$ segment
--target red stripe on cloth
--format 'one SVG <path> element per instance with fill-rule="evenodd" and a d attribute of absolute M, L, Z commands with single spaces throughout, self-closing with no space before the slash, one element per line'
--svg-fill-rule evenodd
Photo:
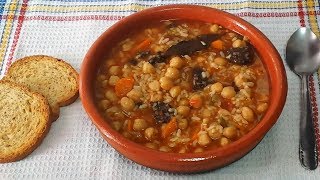
<path fill-rule="evenodd" d="M 312 115 L 313 123 L 315 134 L 317 147 L 317 151 L 320 152 L 320 137 L 319 130 L 318 115 L 319 115 L 318 111 L 318 107 L 317 103 L 316 94 L 315 90 L 314 81 L 313 75 L 311 75 L 309 79 L 309 83 L 310 97 L 312 109 Z M 320 163 L 320 155 L 318 152 L 318 160 Z"/>
<path fill-rule="evenodd" d="M 304 18 L 305 12 L 303 11 L 303 7 L 302 0 L 298 0 L 297 4 L 298 6 L 298 15 L 300 19 L 300 23 L 301 27 L 305 27 L 305 22 Z"/>
<path fill-rule="evenodd" d="M 109 21 L 120 20 L 122 19 L 126 16 L 120 15 L 93 15 L 73 16 L 49 16 L 39 15 L 37 16 L 26 16 L 24 17 L 24 21 L 40 20 L 49 21 L 71 21 L 92 20 L 111 20 Z M 251 12 L 244 12 L 233 14 L 242 17 L 255 17 L 260 18 L 279 17 L 304 17 L 305 15 L 309 15 L 308 13 L 316 15 L 320 15 L 320 11 L 319 10 L 317 11 L 303 12 L 301 6 L 301 12 L 285 12 L 281 13 L 277 12 L 255 13 Z M 3 14 L 2 19 L 12 19 L 16 20 L 17 18 L 18 17 L 4 15 Z"/>
<path fill-rule="evenodd" d="M 6 66 L 5 72 L 4 75 L 6 73 L 10 65 L 11 65 L 14 53 L 19 39 L 21 30 L 25 15 L 27 8 L 28 0 L 23 0 L 23 2 L 20 11 L 20 15 L 18 17 L 18 22 L 16 30 L 14 34 L 14 37 L 12 47 L 11 46 L 9 57 Z"/>
<path fill-rule="evenodd" d="M 105 20 L 109 21 L 120 20 L 124 18 L 126 16 L 114 15 L 88 15 L 84 16 L 35 16 L 25 17 L 25 20 L 38 20 L 55 21 L 72 21 L 89 20 Z"/>

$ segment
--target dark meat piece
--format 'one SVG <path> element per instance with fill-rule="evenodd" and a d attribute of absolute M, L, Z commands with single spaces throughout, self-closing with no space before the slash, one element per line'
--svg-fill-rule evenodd
<path fill-rule="evenodd" d="M 209 79 L 206 75 L 205 71 L 201 68 L 199 67 L 195 67 L 193 70 L 193 88 L 194 90 L 198 90 L 202 89 L 208 85 L 209 83 Z"/>
<path fill-rule="evenodd" d="M 134 65 L 134 66 L 138 64 L 138 60 L 134 58 L 132 59 L 130 59 L 129 62 L 130 64 Z"/>
<path fill-rule="evenodd" d="M 251 45 L 249 45 L 245 47 L 231 48 L 227 51 L 226 56 L 226 57 L 230 56 L 231 57 L 227 58 L 231 63 L 233 63 L 241 65 L 246 65 L 251 64 L 254 60 L 254 54 L 253 49 Z"/>
<path fill-rule="evenodd" d="M 142 61 L 140 60 L 146 58 L 150 55 L 150 51 L 141 51 L 143 52 L 138 52 L 136 56 L 132 59 L 129 60 L 129 63 L 133 65 L 137 65 L 139 61 Z"/>
<path fill-rule="evenodd" d="M 139 59 L 140 58 L 145 58 L 149 56 L 151 52 L 149 51 L 144 51 L 137 53 L 137 54 L 135 58 Z"/>
<path fill-rule="evenodd" d="M 158 53 L 149 59 L 148 62 L 153 65 L 155 65 L 157 63 L 161 63 L 165 62 L 167 57 L 165 56 L 160 52 Z"/>
<path fill-rule="evenodd" d="M 191 54 L 195 52 L 206 48 L 206 45 L 202 44 L 200 40 L 194 39 L 196 40 L 182 41 L 170 47 L 165 53 L 165 55 L 169 56 L 178 55 L 186 55 Z"/>
<path fill-rule="evenodd" d="M 170 121 L 172 113 L 169 112 L 169 110 L 171 107 L 170 105 L 163 102 L 161 102 L 157 101 L 159 102 L 154 102 L 152 105 L 153 112 L 153 116 L 156 121 L 157 124 L 164 123 L 166 123 Z"/>
<path fill-rule="evenodd" d="M 220 36 L 216 34 L 206 34 L 202 35 L 198 36 L 198 37 L 197 39 L 205 43 L 207 47 L 211 44 L 210 43 L 218 39 Z"/>
<path fill-rule="evenodd" d="M 186 41 L 182 41 L 170 47 L 164 54 L 165 58 L 166 57 L 177 55 L 189 55 L 197 51 L 199 51 L 207 48 L 211 42 L 217 39 L 218 39 L 219 36 L 215 34 L 207 34 L 199 36 L 195 39 L 193 39 Z"/>
<path fill-rule="evenodd" d="M 178 43 L 170 47 L 167 51 L 163 53 L 159 53 L 156 55 L 150 58 L 149 61 L 150 64 L 154 65 L 157 63 L 161 63 L 165 62 L 168 57 L 172 56 L 185 55 L 189 55 L 197 51 L 199 51 L 205 49 L 209 46 L 211 42 L 219 38 L 221 36 L 214 34 L 204 34 L 206 35 L 201 35 L 199 36 L 195 39 L 190 39 L 192 40 L 178 42 Z"/>

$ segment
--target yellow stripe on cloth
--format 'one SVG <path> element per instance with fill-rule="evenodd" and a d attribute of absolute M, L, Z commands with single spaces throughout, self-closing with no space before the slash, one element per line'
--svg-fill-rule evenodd
<path fill-rule="evenodd" d="M 38 5 L 31 5 L 28 7 L 28 11 L 31 12 L 43 11 L 46 12 L 80 12 L 87 11 L 85 12 L 114 11 L 139 11 L 150 7 L 154 5 L 124 4 L 126 5 L 81 5 L 73 6 L 75 5 L 65 6 L 52 6 L 46 5 L 40 4 L 42 5 L 36 4 Z M 297 2 L 294 1 L 290 2 L 250 2 L 228 3 L 215 3 L 205 5 L 207 6 L 220 9 L 224 9 L 228 10 L 229 9 L 252 8 L 259 8 L 263 9 L 274 8 L 281 8 L 296 7 L 296 3 Z"/>
<path fill-rule="evenodd" d="M 308 14 L 309 24 L 312 31 L 319 37 L 320 37 L 320 33 L 318 24 L 317 19 L 316 13 L 315 6 L 316 5 L 314 0 L 307 0 L 306 5 Z"/>
<path fill-rule="evenodd" d="M 7 17 L 4 28 L 1 42 L 0 47 L 0 65 L 2 64 L 4 57 L 5 59 L 5 54 L 8 47 L 10 37 L 10 33 L 13 26 L 13 24 L 14 18 L 13 18 L 18 7 L 18 5 L 17 0 L 13 0 L 8 6 L 6 5 L 4 10 L 5 12 L 7 8 Z"/>
<path fill-rule="evenodd" d="M 317 36 L 319 39 L 320 35 L 319 27 L 318 25 L 316 12 L 315 8 L 316 4 L 317 3 L 318 6 L 318 2 L 316 2 L 314 1 L 316 0 L 307 0 L 306 3 L 307 11 L 309 22 L 310 28 Z M 318 70 L 318 75 L 320 75 L 320 67 Z M 318 76 L 319 81 L 320 80 L 320 76 Z"/>

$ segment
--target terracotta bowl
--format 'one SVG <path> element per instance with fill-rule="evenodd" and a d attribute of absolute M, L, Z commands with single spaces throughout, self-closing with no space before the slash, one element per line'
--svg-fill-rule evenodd
<path fill-rule="evenodd" d="M 287 92 L 287 81 L 284 66 L 278 52 L 265 35 L 252 25 L 240 18 L 228 13 L 219 10 L 206 7 L 190 5 L 166 5 L 147 9 L 133 14 L 119 21 L 102 34 L 91 47 L 87 53 L 83 61 L 80 74 L 80 95 L 83 105 L 91 120 L 98 129 L 103 137 L 109 144 L 126 157 L 138 163 L 151 168 L 167 171 L 176 172 L 197 172 L 215 169 L 231 163 L 241 158 L 256 146 L 275 123 L 279 116 L 285 103 Z M 200 153 L 188 153 L 184 154 L 172 153 L 166 153 L 150 149 L 135 143 L 125 138 L 119 133 L 112 129 L 100 114 L 94 102 L 94 94 L 93 83 L 99 67 L 102 62 L 115 44 L 124 38 L 131 31 L 137 29 L 147 23 L 154 21 L 167 20 L 170 19 L 199 20 L 201 21 L 220 24 L 224 27 L 248 37 L 260 56 L 269 76 L 270 84 L 270 102 L 268 110 L 257 126 L 247 134 L 238 140 L 224 147 L 210 150 Z"/>

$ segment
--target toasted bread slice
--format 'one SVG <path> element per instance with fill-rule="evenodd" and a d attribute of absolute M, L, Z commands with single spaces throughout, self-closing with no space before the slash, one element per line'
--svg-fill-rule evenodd
<path fill-rule="evenodd" d="M 51 125 L 49 105 L 46 99 L 40 94 L 31 91 L 27 88 L 12 82 L 4 81 L 0 81 L 0 163 L 13 162 L 22 159 L 31 153 L 41 142 L 47 133 Z"/>
<path fill-rule="evenodd" d="M 59 110 L 60 106 L 64 106 L 68 105 L 72 103 L 77 99 L 78 95 L 78 74 L 73 67 L 62 60 L 53 57 L 41 55 L 36 55 L 23 58 L 18 60 L 11 65 L 4 80 L 15 82 L 19 84 L 25 85 L 33 91 L 40 93 L 46 97 L 49 103 L 51 111 L 52 121 L 56 120 L 59 116 Z"/>

